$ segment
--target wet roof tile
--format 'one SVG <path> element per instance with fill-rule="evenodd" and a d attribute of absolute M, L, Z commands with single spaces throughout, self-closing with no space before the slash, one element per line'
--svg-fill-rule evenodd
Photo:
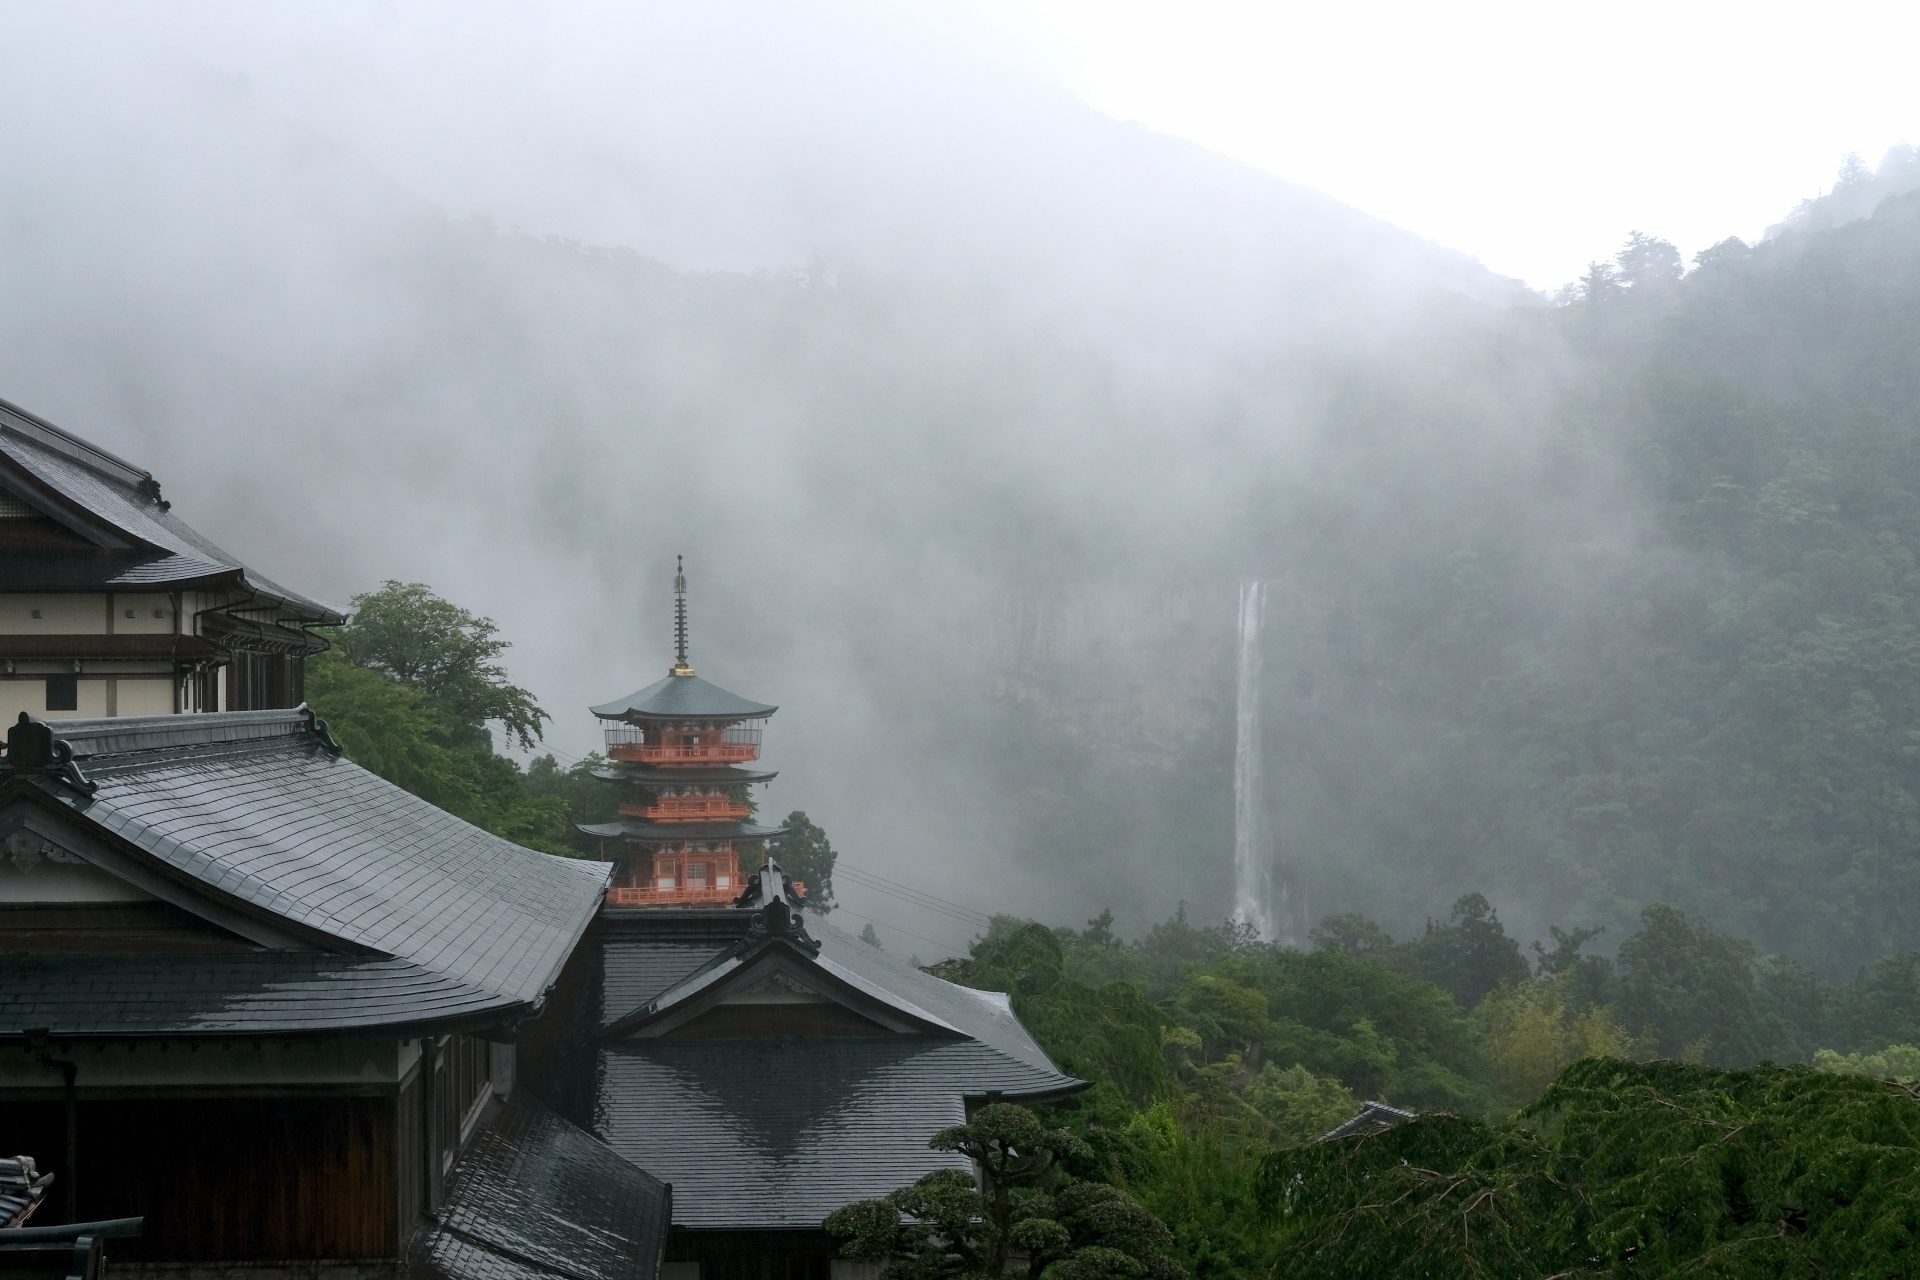
<path fill-rule="evenodd" d="M 529 1099 L 519 1097 L 488 1112 L 455 1169 L 437 1220 L 418 1233 L 408 1255 L 413 1276 L 458 1278 L 463 1280 L 549 1280 L 556 1275 L 586 1280 L 649 1280 L 656 1275 L 668 1226 L 671 1198 L 667 1185 Z"/>
<path fill-rule="evenodd" d="M 513 1003 L 494 991 L 464 983 L 403 960 L 338 956 L 319 952 L 257 951 L 253 952 L 160 954 L 0 952 L 0 1035 L 39 1029 L 70 1036 L 127 1037 L 188 1034 L 261 1035 L 452 1023 L 487 1015 Z"/>
<path fill-rule="evenodd" d="M 817 1227 L 826 1214 L 855 1200 L 886 1194 L 940 1168 L 966 1166 L 964 1157 L 928 1149 L 934 1133 L 965 1118 L 966 1101 L 998 1092 L 1013 1096 L 1058 1095 L 1076 1083 L 1021 1063 L 974 1041 L 907 1035 L 878 1037 L 775 1037 L 717 1040 L 646 1039 L 602 1051 L 596 1119 L 608 1147 L 673 1185 L 675 1227 L 699 1230 Z"/>
<path fill-rule="evenodd" d="M 538 1002 L 598 908 L 610 869 L 605 864 L 553 857 L 496 838 L 329 752 L 302 709 L 292 711 L 65 722 L 55 728 L 98 789 L 89 796 L 55 788 L 74 810 L 172 869 L 272 915 L 355 947 L 402 959 L 510 1001 Z"/>

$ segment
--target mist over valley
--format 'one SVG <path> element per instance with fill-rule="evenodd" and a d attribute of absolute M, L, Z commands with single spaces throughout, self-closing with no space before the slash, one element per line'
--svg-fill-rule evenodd
<path fill-rule="evenodd" d="M 1316 193 L 1094 111 L 990 46 L 851 5 L 794 13 L 726 5 L 564 10 L 530 22 L 510 6 L 261 8 L 14 7 L 0 215 L 0 394 L 151 468 L 195 523 L 278 578 L 337 604 L 388 579 L 420 583 L 499 624 L 511 674 L 553 717 L 545 742 L 567 763 L 601 745 L 587 708 L 665 674 L 674 555 L 688 556 L 694 660 L 704 677 L 782 708 L 767 732 L 768 812 L 806 809 L 849 861 L 974 909 L 1073 925 L 1108 907 L 1128 934 L 1185 909 L 1208 923 L 1234 910 L 1236 704 L 1242 587 L 1260 581 L 1261 854 L 1291 895 L 1277 928 L 1296 944 L 1321 917 L 1359 911 L 1404 934 L 1479 891 L 1520 939 L 1579 924 L 1627 933 L 1646 902 L 1665 901 L 1837 976 L 1920 939 L 1920 790 L 1911 731 L 1920 705 L 1920 436 L 1920 196 L 1911 150 L 1856 170 L 1757 244 L 1723 243 L 1689 264 L 1657 237 L 1589 248 L 1598 265 L 1556 300 Z M 930 959 L 967 944 L 965 926 L 843 885 L 840 896 Z"/>

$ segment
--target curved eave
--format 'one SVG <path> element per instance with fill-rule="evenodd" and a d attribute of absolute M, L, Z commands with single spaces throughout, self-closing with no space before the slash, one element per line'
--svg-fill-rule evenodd
<path fill-rule="evenodd" d="M 616 764 L 596 771 L 592 775 L 602 780 L 648 786 L 697 785 L 747 785 L 767 782 L 777 776 L 777 771 L 755 772 L 727 766 L 671 769 L 639 765 Z"/>
<path fill-rule="evenodd" d="M 758 703 L 727 691 L 697 676 L 669 676 L 623 698 L 590 707 L 591 714 L 605 720 L 743 720 L 768 718 L 778 710 L 777 706 Z"/>
<path fill-rule="evenodd" d="M 746 823 L 654 823 L 632 820 L 621 820 L 605 824 L 578 824 L 575 829 L 586 836 L 601 839 L 629 839 L 664 843 L 691 840 L 740 839 L 764 839 L 786 834 L 787 827 L 764 827 Z"/>

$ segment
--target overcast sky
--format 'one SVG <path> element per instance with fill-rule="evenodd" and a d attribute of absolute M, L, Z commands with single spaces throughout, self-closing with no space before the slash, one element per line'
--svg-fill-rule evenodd
<path fill-rule="evenodd" d="M 1043 30 L 1035 49 L 1079 95 L 1105 112 L 1196 141 L 1470 254 L 1500 272 L 1552 290 L 1638 229 L 1675 241 L 1688 256 L 1731 234 L 1751 239 L 1803 199 L 1826 188 L 1848 151 L 1872 164 L 1896 141 L 1920 141 L 1920 6 L 1847 0 L 1821 5 L 1700 3 L 1696 0 L 1486 0 L 1302 3 L 1285 0 L 1027 0 Z"/>

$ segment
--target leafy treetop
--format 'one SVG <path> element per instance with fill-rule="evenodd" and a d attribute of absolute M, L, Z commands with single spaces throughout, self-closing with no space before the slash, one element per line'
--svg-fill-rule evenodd
<path fill-rule="evenodd" d="M 497 636 L 497 625 L 440 597 L 423 584 L 388 580 L 379 589 L 352 598 L 353 620 L 336 633 L 335 642 L 351 664 L 380 673 L 414 689 L 446 717 L 448 732 L 455 737 L 484 739 L 486 722 L 497 721 L 523 750 L 531 750 L 549 717 L 527 690 L 510 682 L 498 659 L 511 645 Z"/>
<path fill-rule="evenodd" d="M 827 1232 L 844 1238 L 843 1255 L 860 1260 L 885 1263 L 884 1280 L 1003 1277 L 1016 1256 L 1024 1258 L 1027 1275 L 1036 1280 L 1044 1273 L 1066 1280 L 1124 1277 L 1184 1280 L 1186 1272 L 1171 1255 L 1172 1238 L 1166 1227 L 1127 1194 L 1106 1183 L 1066 1181 L 1062 1166 L 1087 1161 L 1089 1149 L 1068 1131 L 1050 1126 L 1025 1107 L 993 1102 L 979 1109 L 968 1122 L 940 1131 L 928 1145 L 965 1156 L 979 1171 L 984 1190 L 969 1170 L 939 1170 L 892 1194 L 842 1207 L 824 1221 Z"/>

